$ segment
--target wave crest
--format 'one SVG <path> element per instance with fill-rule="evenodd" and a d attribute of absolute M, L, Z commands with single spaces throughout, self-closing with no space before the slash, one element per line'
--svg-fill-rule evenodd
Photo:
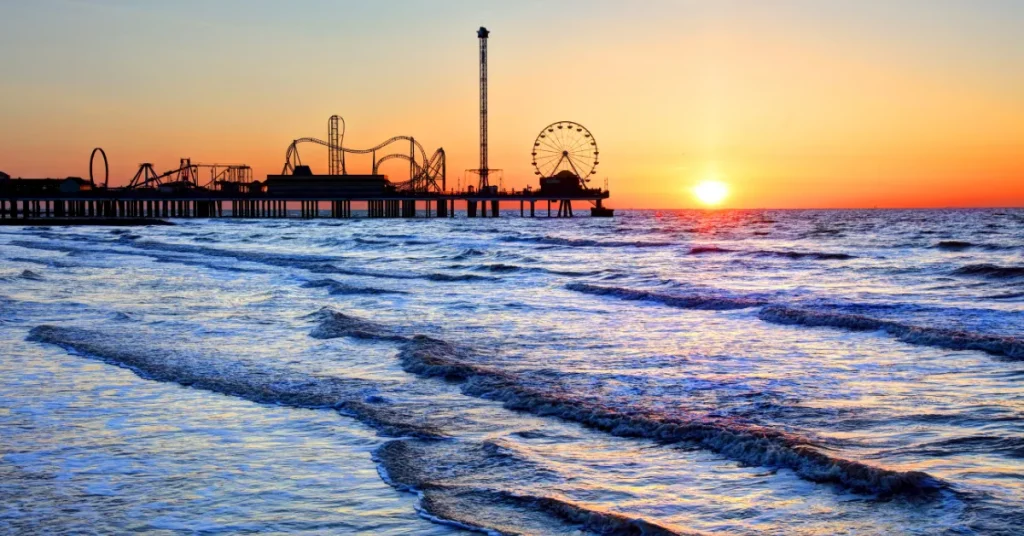
<path fill-rule="evenodd" d="M 426 442 L 411 440 L 396 440 L 386 443 L 374 451 L 373 458 L 382 467 L 382 475 L 389 484 L 403 491 L 416 491 L 420 496 L 420 509 L 431 517 L 461 526 L 512 534 L 535 533 L 571 533 L 579 531 L 610 535 L 678 535 L 683 533 L 640 519 L 581 505 L 567 498 L 534 495 L 527 491 L 507 492 L 509 488 L 522 490 L 522 483 L 542 479 L 547 486 L 555 487 L 561 479 L 535 464 L 490 441 L 475 443 Z"/>
<path fill-rule="evenodd" d="M 768 306 L 761 310 L 758 316 L 765 321 L 778 324 L 836 328 L 857 331 L 883 331 L 906 343 L 918 345 L 938 347 L 954 350 L 978 350 L 994 355 L 1024 360 L 1024 340 L 1016 337 L 988 335 L 964 331 L 916 326 L 859 315 L 833 312 L 825 312 L 779 306 Z"/>
<path fill-rule="evenodd" d="M 954 275 L 973 276 L 977 276 L 996 279 L 1007 279 L 1024 277 L 1024 267 L 1014 266 L 1007 267 L 986 263 L 980 264 L 969 264 L 956 269 L 952 272 Z"/>
<path fill-rule="evenodd" d="M 345 337 L 376 340 L 404 340 L 406 339 L 386 326 L 371 321 L 348 315 L 329 307 L 325 307 L 309 316 L 320 321 L 310 334 L 313 338 L 326 339 Z"/>
<path fill-rule="evenodd" d="M 577 292 L 600 296 L 610 296 L 629 301 L 651 301 L 674 307 L 688 309 L 715 310 L 731 310 L 757 307 L 766 304 L 763 300 L 741 297 L 726 297 L 710 295 L 678 295 L 631 289 L 596 285 L 585 283 L 568 283 L 565 288 Z"/>
<path fill-rule="evenodd" d="M 767 250 L 759 250 L 751 253 L 751 255 L 763 257 L 774 257 L 785 258 L 795 260 L 848 260 L 858 258 L 853 255 L 842 253 L 820 252 L 781 251 Z"/>
<path fill-rule="evenodd" d="M 373 287 L 358 287 L 346 284 L 330 279 L 322 279 L 309 281 L 303 284 L 303 288 L 326 288 L 331 295 L 374 295 L 397 294 L 407 294 L 407 292 L 396 290 L 375 288 Z"/>
<path fill-rule="evenodd" d="M 421 437 L 434 439 L 445 437 L 439 424 L 427 422 L 412 416 L 422 414 L 419 407 L 406 408 L 399 404 L 387 405 L 365 403 L 366 393 L 378 389 L 378 384 L 366 380 L 307 374 L 263 363 L 256 364 L 244 361 L 228 361 L 190 353 L 174 353 L 158 348 L 141 348 L 137 345 L 118 344 L 119 338 L 109 333 L 74 328 L 43 325 L 32 329 L 27 340 L 55 345 L 133 371 L 142 378 L 172 383 L 240 398 L 263 404 L 277 404 L 310 409 L 334 409 L 350 415 L 388 435 Z"/>
<path fill-rule="evenodd" d="M 807 442 L 775 430 L 741 424 L 731 421 L 697 417 L 681 419 L 624 408 L 596 406 L 558 392 L 546 391 L 507 372 L 469 362 L 467 350 L 443 341 L 417 335 L 402 346 L 399 357 L 404 369 L 414 374 L 464 382 L 463 391 L 470 395 L 502 401 L 506 407 L 538 414 L 555 416 L 623 437 L 640 437 L 667 442 L 688 442 L 741 462 L 760 466 L 788 468 L 807 480 L 840 484 L 855 491 L 885 495 L 925 493 L 945 487 L 942 482 L 922 472 L 900 472 L 828 456 Z"/>
<path fill-rule="evenodd" d="M 609 248 L 630 247 L 667 247 L 676 245 L 675 243 L 662 241 L 605 241 L 590 239 L 576 239 L 560 237 L 544 236 L 505 236 L 500 239 L 505 242 L 523 242 L 557 246 L 574 247 L 605 247 Z"/>

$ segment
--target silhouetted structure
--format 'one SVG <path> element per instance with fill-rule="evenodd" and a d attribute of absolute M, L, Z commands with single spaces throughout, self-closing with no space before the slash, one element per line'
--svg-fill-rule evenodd
<path fill-rule="evenodd" d="M 575 122 L 563 121 L 547 126 L 536 139 L 532 156 L 540 181 L 540 189 L 501 190 L 488 179 L 496 171 L 488 165 L 487 46 L 489 31 L 482 26 L 477 32 L 480 48 L 480 169 L 470 171 L 479 176 L 479 184 L 464 191 L 449 191 L 446 186 L 446 155 L 440 148 L 428 159 L 422 145 L 410 136 L 396 136 L 367 149 L 344 148 L 345 122 L 339 115 L 329 117 L 327 141 L 309 137 L 292 140 L 280 175 L 268 175 L 265 183 L 253 179 L 251 167 L 241 164 L 199 164 L 183 157 L 178 167 L 159 174 L 150 163 L 142 163 L 126 188 L 108 188 L 109 169 L 106 154 L 100 147 L 90 154 L 90 179 L 14 179 L 0 173 L 0 219 L 77 218 L 104 219 L 190 217 L 282 218 L 289 216 L 289 203 L 299 205 L 301 218 L 323 217 L 322 205 L 327 202 L 329 218 L 352 218 L 354 203 L 365 203 L 368 217 L 455 217 L 456 200 L 465 203 L 467 217 L 498 217 L 501 202 L 519 202 L 521 216 L 536 216 L 536 204 L 547 202 L 547 216 L 552 216 L 552 203 L 558 203 L 557 217 L 572 217 L 572 200 L 593 203 L 592 216 L 610 216 L 613 212 L 600 204 L 610 196 L 606 189 L 587 187 L 597 165 L 598 147 L 589 130 Z M 316 175 L 301 159 L 297 148 L 302 144 L 314 144 L 328 148 L 328 175 Z M 409 180 L 395 183 L 379 172 L 380 166 L 391 160 L 409 161 Z M 371 155 L 372 174 L 348 175 L 345 154 Z M 93 171 L 96 155 L 103 157 L 104 186 L 96 186 Z M 394 149 L 408 142 L 408 151 Z M 203 171 L 209 171 L 209 179 L 199 178 Z"/>

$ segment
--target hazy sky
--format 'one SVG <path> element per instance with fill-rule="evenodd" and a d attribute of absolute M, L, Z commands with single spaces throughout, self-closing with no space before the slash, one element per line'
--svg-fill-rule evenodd
<path fill-rule="evenodd" d="M 442 145 L 447 152 L 450 184 L 478 159 L 477 26 L 490 28 L 490 166 L 504 169 L 504 186 L 519 188 L 535 181 L 530 164 L 531 145 L 540 128 L 556 120 L 576 120 L 592 130 L 602 150 L 598 181 L 609 179 L 614 207 L 693 207 L 691 186 L 713 176 L 731 184 L 730 207 L 1024 205 L 1024 1 L 752 1 L 745 2 L 623 1 L 254 1 L 0 0 L 0 169 L 17 176 L 87 176 L 89 151 L 101 145 L 111 158 L 112 184 L 127 183 L 140 162 L 152 162 L 158 170 L 174 168 L 181 156 L 204 162 L 241 162 L 253 166 L 258 177 L 280 171 L 289 141 L 302 136 L 325 137 L 327 117 L 336 112 L 347 120 L 346 147 L 366 147 L 397 134 L 414 135 L 430 152 Z M 303 159 L 325 173 L 326 152 L 303 148 Z M 349 156 L 349 172 L 369 171 L 370 160 Z M 402 165 L 384 171 L 402 180 Z"/>

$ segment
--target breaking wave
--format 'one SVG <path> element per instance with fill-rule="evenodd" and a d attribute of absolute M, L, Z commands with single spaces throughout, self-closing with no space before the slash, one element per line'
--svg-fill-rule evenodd
<path fill-rule="evenodd" d="M 631 536 L 647 535 L 656 536 L 685 534 L 644 520 L 584 506 L 566 498 L 525 494 L 521 491 L 512 493 L 504 489 L 523 489 L 521 483 L 540 479 L 553 483 L 558 482 L 541 467 L 517 455 L 493 441 L 475 442 L 428 442 L 412 440 L 396 440 L 386 443 L 374 451 L 373 458 L 379 464 L 382 478 L 396 489 L 418 493 L 420 499 L 418 507 L 428 518 L 466 528 L 512 534 L 554 533 L 569 534 L 584 531 L 597 534 Z"/>
<path fill-rule="evenodd" d="M 474 257 L 483 256 L 487 254 L 477 249 L 470 248 L 464 250 L 460 253 L 450 257 L 451 260 L 465 260 Z"/>
<path fill-rule="evenodd" d="M 65 262 L 57 259 L 35 259 L 23 257 L 13 257 L 8 260 L 15 262 L 21 262 L 56 268 L 70 268 L 79 266 L 74 264 Z"/>
<path fill-rule="evenodd" d="M 217 265 L 205 261 L 164 255 L 155 252 L 190 254 L 233 259 L 239 261 L 278 267 L 304 269 L 313 273 L 347 275 L 386 279 L 411 280 L 427 280 L 439 282 L 477 281 L 496 280 L 495 277 L 472 274 L 418 273 L 410 272 L 388 272 L 362 269 L 342 268 L 332 263 L 347 260 L 340 257 L 309 255 L 287 255 L 247 251 L 236 251 L 185 244 L 174 244 L 150 241 L 120 241 L 114 243 L 133 249 L 114 250 L 101 250 L 94 248 L 82 248 L 60 244 L 39 244 L 23 241 L 14 241 L 13 244 L 24 247 L 47 250 L 60 251 L 77 254 L 102 252 L 117 255 L 140 255 L 132 250 L 141 250 L 145 256 L 161 261 L 202 266 L 217 270 L 250 271 L 243 268 Z"/>
<path fill-rule="evenodd" d="M 758 315 L 762 320 L 776 324 L 839 328 L 854 331 L 883 331 L 903 342 L 911 344 L 944 348 L 952 350 L 978 350 L 994 355 L 1017 359 L 1024 359 L 1024 339 L 1008 336 L 997 336 L 957 330 L 916 326 L 854 314 L 815 311 L 779 306 L 769 306 L 762 309 Z"/>
<path fill-rule="evenodd" d="M 387 245 L 393 243 L 387 240 L 382 240 L 368 239 L 359 237 L 355 237 L 353 241 L 360 244 L 369 245 Z"/>
<path fill-rule="evenodd" d="M 476 268 L 481 270 L 498 273 L 508 273 L 523 270 L 523 268 L 519 266 L 497 263 L 499 264 L 495 264 L 481 265 Z"/>
<path fill-rule="evenodd" d="M 953 251 L 962 251 L 970 249 L 978 249 L 990 251 L 996 251 L 1014 249 L 1010 246 L 987 243 L 974 243 L 966 241 L 956 240 L 946 240 L 935 243 L 932 248 Z"/>
<path fill-rule="evenodd" d="M 405 341 L 405 337 L 388 327 L 371 321 L 348 315 L 329 307 L 325 307 L 309 316 L 308 318 L 319 320 L 319 324 L 310 334 L 315 338 L 326 339 L 342 337 L 350 337 L 364 339 Z"/>
<path fill-rule="evenodd" d="M 436 273 L 431 273 L 424 276 L 420 277 L 431 281 L 446 282 L 477 281 L 494 281 L 495 277 L 484 276 L 473 274 L 458 274 Z"/>
<path fill-rule="evenodd" d="M 939 249 L 954 251 L 960 251 L 975 247 L 971 242 L 951 240 L 937 242 L 933 247 Z"/>
<path fill-rule="evenodd" d="M 66 253 L 73 256 L 96 255 L 100 254 L 130 256 L 142 256 L 152 259 L 157 262 L 178 264 L 203 267 L 219 271 L 227 271 L 241 273 L 255 273 L 259 271 L 235 266 L 223 265 L 192 258 L 171 255 L 150 251 L 135 251 L 131 249 L 115 249 L 104 247 L 78 247 L 61 244 L 51 244 L 22 241 L 12 241 L 12 244 L 21 247 L 45 251 L 54 251 Z M 25 261 L 40 264 L 45 264 L 55 267 L 76 267 L 77 265 L 60 261 L 44 261 L 25 259 Z M 103 244 L 110 244 L 108 241 Z"/>
<path fill-rule="evenodd" d="M 741 297 L 726 297 L 710 295 L 678 295 L 606 286 L 602 286 L 585 283 L 568 283 L 565 288 L 573 291 L 588 294 L 602 296 L 610 296 L 629 301 L 651 301 L 674 307 L 688 309 L 717 310 L 727 310 L 742 309 L 761 306 L 767 304 L 763 300 Z"/>
<path fill-rule="evenodd" d="M 1024 292 L 1010 292 L 1008 293 L 1004 293 L 986 296 L 987 299 L 995 299 L 999 300 L 1008 299 L 1013 299 L 1020 298 L 1024 297 Z"/>
<path fill-rule="evenodd" d="M 997 279 L 1002 279 L 1019 278 L 1024 277 L 1024 267 L 1013 266 L 1007 267 L 986 263 L 980 264 L 969 264 L 956 269 L 952 273 L 955 275 L 972 276 L 976 276 Z"/>
<path fill-rule="evenodd" d="M 677 245 L 673 242 L 655 241 L 605 241 L 589 239 L 573 239 L 560 237 L 544 236 L 505 236 L 500 239 L 505 242 L 524 242 L 558 246 L 575 247 L 607 247 L 611 248 L 622 247 L 667 247 Z"/>
<path fill-rule="evenodd" d="M 953 350 L 975 350 L 998 356 L 1024 360 L 1024 339 L 1019 337 L 992 335 L 968 331 L 917 326 L 855 314 L 830 311 L 818 311 L 772 304 L 768 301 L 753 297 L 725 297 L 710 295 L 678 295 L 576 282 L 565 285 L 568 290 L 599 296 L 609 296 L 628 301 L 649 301 L 683 309 L 726 310 L 762 307 L 757 316 L 762 320 L 774 324 L 826 327 L 856 331 L 884 331 L 902 342 L 915 345 L 937 347 Z M 1008 294 L 992 297 L 998 299 L 1011 299 L 1024 294 Z"/>
<path fill-rule="evenodd" d="M 689 251 L 689 255 L 703 255 L 725 253 L 737 253 L 750 256 L 765 257 L 775 257 L 796 260 L 847 260 L 856 258 L 856 256 L 843 253 L 815 252 L 783 251 L 767 250 L 745 251 L 740 251 L 724 248 L 714 245 L 692 246 Z"/>
<path fill-rule="evenodd" d="M 405 336 L 386 326 L 330 310 L 315 313 L 323 319 L 310 335 L 321 338 L 342 337 L 372 338 L 400 342 L 399 360 L 404 370 L 417 375 L 462 382 L 465 394 L 501 401 L 507 408 L 557 417 L 623 437 L 643 437 L 662 442 L 691 443 L 742 463 L 769 467 L 788 468 L 807 480 L 840 484 L 855 491 L 882 495 L 923 493 L 944 488 L 942 482 L 924 473 L 893 471 L 827 455 L 810 442 L 773 429 L 743 424 L 730 420 L 699 416 L 680 418 L 645 412 L 639 409 L 607 407 L 574 398 L 560 390 L 545 390 L 541 382 L 527 380 L 516 374 L 474 363 L 469 349 L 422 335 Z"/>
<path fill-rule="evenodd" d="M 583 277 L 600 275 L 604 270 L 585 271 L 563 270 L 539 267 L 526 267 L 501 263 L 478 265 L 472 269 L 494 273 L 508 273 L 521 272 L 544 273 L 569 277 Z"/>
<path fill-rule="evenodd" d="M 728 253 L 734 250 L 723 248 L 716 246 L 710 245 L 708 246 L 694 246 L 689 250 L 689 254 L 694 255 L 708 254 L 717 253 Z"/>
<path fill-rule="evenodd" d="M 43 281 L 45 278 L 41 275 L 35 272 L 25 269 L 27 270 L 23 270 L 19 276 L 19 278 L 27 280 L 36 281 Z"/>
<path fill-rule="evenodd" d="M 177 353 L 158 348 L 141 348 L 136 344 L 128 345 L 118 344 L 118 337 L 102 332 L 75 328 L 44 325 L 32 329 L 27 340 L 55 345 L 80 354 L 131 370 L 142 378 L 173 383 L 266 404 L 276 404 L 309 409 L 332 409 L 342 412 L 376 428 L 386 435 L 437 438 L 445 436 L 438 425 L 427 424 L 409 415 L 420 415 L 419 408 L 405 408 L 399 405 L 380 405 L 366 402 L 367 394 L 376 391 L 378 384 L 365 380 L 312 375 L 263 363 L 218 359 L 192 353 Z"/>
<path fill-rule="evenodd" d="M 326 288 L 331 295 L 376 295 L 399 294 L 409 294 L 399 290 L 383 289 L 371 287 L 359 287 L 346 284 L 330 279 L 317 280 L 309 281 L 302 285 L 305 288 Z"/>
<path fill-rule="evenodd" d="M 986 455 L 997 453 L 1013 458 L 1024 459 L 1024 438 L 1016 436 L 1012 437 L 984 434 L 977 434 L 927 442 L 898 449 L 894 451 L 902 455 L 912 454 L 920 456 L 937 457 L 943 457 L 961 455 L 965 453 L 975 453 Z"/>
<path fill-rule="evenodd" d="M 944 488 L 944 483 L 922 472 L 895 471 L 829 456 L 808 441 L 768 428 L 741 424 L 731 420 L 700 417 L 680 418 L 648 413 L 639 409 L 604 407 L 573 398 L 563 391 L 547 391 L 508 372 L 472 363 L 467 350 L 437 339 L 417 335 L 402 346 L 399 356 L 403 369 L 418 375 L 464 382 L 463 389 L 467 394 L 502 401 L 507 408 L 558 417 L 623 437 L 643 437 L 658 441 L 691 443 L 746 464 L 790 469 L 802 478 L 812 481 L 840 484 L 854 491 L 884 495 L 924 493 Z"/>
<path fill-rule="evenodd" d="M 797 260 L 847 260 L 857 258 L 856 256 L 843 253 L 816 252 L 783 251 L 765 250 L 750 252 L 750 255 L 762 257 L 776 257 Z"/>

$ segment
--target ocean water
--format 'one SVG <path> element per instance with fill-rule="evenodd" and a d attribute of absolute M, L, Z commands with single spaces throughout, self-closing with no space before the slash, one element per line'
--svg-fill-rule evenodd
<path fill-rule="evenodd" d="M 511 534 L 1019 534 L 1024 522 L 1024 210 L 948 211 L 623 211 L 613 219 L 340 220 L 182 221 L 172 228 L 1 228 L 0 235 L 0 533 L 277 533 L 456 534 L 471 531 Z"/>

